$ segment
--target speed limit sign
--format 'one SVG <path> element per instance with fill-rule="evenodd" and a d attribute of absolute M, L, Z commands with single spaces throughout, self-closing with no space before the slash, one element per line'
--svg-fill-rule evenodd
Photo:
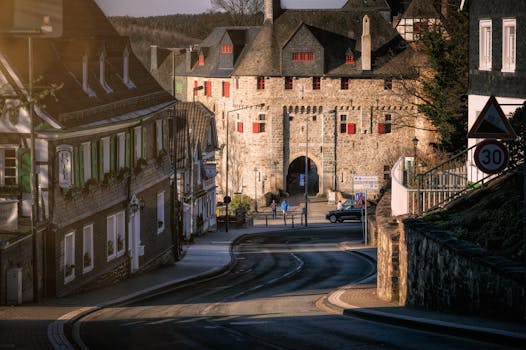
<path fill-rule="evenodd" d="M 474 155 L 474 159 L 477 166 L 482 172 L 489 174 L 495 174 L 500 172 L 504 170 L 508 164 L 509 159 L 508 150 L 504 144 L 496 140 L 485 140 L 480 143 L 476 148 Z"/>

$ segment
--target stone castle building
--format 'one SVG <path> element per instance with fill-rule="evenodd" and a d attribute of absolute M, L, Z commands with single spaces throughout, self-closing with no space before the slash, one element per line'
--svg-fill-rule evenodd
<path fill-rule="evenodd" d="M 152 47 L 151 71 L 165 87 L 181 100 L 201 102 L 215 112 L 220 148 L 218 156 L 218 196 L 225 195 L 227 157 L 229 164 L 229 194 L 241 193 L 261 199 L 263 194 L 282 190 L 291 194 L 304 192 L 303 182 L 307 159 L 309 195 L 326 194 L 332 191 L 349 193 L 360 192 L 367 188 L 371 194 L 377 193 L 389 175 L 390 167 L 399 155 L 413 155 L 414 139 L 418 139 L 419 152 L 434 140 L 423 116 L 418 113 L 414 104 L 416 100 L 409 90 L 419 76 L 418 56 L 393 27 L 385 1 L 350 0 L 340 9 L 294 10 L 282 8 L 279 0 L 265 0 L 264 24 L 254 27 L 218 27 L 200 44 L 186 49 L 164 49 Z"/>

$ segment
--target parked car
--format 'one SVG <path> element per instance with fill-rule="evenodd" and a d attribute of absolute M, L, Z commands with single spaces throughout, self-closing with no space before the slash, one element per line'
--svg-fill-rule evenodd
<path fill-rule="evenodd" d="M 343 204 L 341 209 L 333 210 L 327 212 L 326 217 L 331 223 L 342 222 L 346 220 L 361 220 L 364 213 L 364 208 L 355 208 L 355 203 L 352 201 L 347 201 Z"/>

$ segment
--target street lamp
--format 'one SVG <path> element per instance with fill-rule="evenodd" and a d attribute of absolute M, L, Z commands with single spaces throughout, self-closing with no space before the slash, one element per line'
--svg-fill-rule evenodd
<path fill-rule="evenodd" d="M 255 166 L 253 170 L 254 172 L 254 182 L 255 198 L 254 196 L 255 204 L 255 210 L 256 214 L 258 212 L 257 197 L 257 176 L 258 168 L 256 167 Z"/>
<path fill-rule="evenodd" d="M 416 165 L 417 150 L 417 146 L 419 142 L 419 139 L 415 136 L 412 140 L 412 142 L 414 147 L 413 151 L 414 149 L 414 159 Z"/>
<path fill-rule="evenodd" d="M 226 163 L 225 180 L 226 178 L 225 187 L 225 196 L 223 201 L 226 205 L 226 218 L 225 231 L 228 232 L 229 222 L 229 203 L 231 202 L 231 198 L 229 195 L 228 185 L 229 183 L 228 175 L 229 177 L 229 129 L 229 117 L 230 113 L 236 112 L 242 110 L 254 107 L 263 107 L 266 105 L 263 103 L 259 104 L 247 106 L 244 106 L 233 110 L 227 111 L 226 117 L 227 121 L 226 126 Z"/>

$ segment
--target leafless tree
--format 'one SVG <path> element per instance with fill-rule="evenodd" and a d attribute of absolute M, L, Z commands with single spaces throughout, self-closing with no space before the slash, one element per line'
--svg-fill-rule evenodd
<path fill-rule="evenodd" d="M 230 14 L 232 18 L 232 25 L 246 25 L 255 24 L 254 21 L 259 13 L 261 13 L 263 9 L 263 0 L 211 0 L 212 7 L 217 10 L 224 11 Z"/>

